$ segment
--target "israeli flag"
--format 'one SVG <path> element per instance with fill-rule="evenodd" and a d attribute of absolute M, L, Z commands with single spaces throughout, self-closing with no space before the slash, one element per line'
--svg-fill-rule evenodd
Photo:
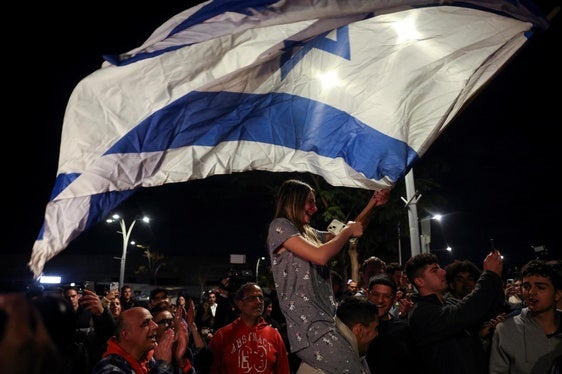
<path fill-rule="evenodd" d="M 206 1 L 175 16 L 158 28 L 142 46 L 119 56 L 106 56 L 102 67 L 85 78 L 74 88 L 65 113 L 56 183 L 46 208 L 44 224 L 34 245 L 29 267 L 39 278 L 47 261 L 66 248 L 75 237 L 100 220 L 138 189 L 251 170 L 279 172 L 308 172 L 320 175 L 332 185 L 369 189 L 390 188 L 410 170 L 460 110 L 524 44 L 534 28 L 547 28 L 546 21 L 534 9 L 516 1 L 455 1 L 291 0 Z"/>

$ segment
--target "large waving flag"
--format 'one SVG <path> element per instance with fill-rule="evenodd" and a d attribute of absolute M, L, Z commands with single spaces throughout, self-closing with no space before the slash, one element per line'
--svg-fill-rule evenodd
<path fill-rule="evenodd" d="M 405 175 L 473 95 L 522 47 L 534 29 L 548 27 L 544 18 L 531 6 L 515 1 L 455 1 L 293 0 L 224 0 L 204 2 L 175 16 L 158 28 L 141 47 L 119 56 L 106 56 L 106 63 L 78 84 L 69 99 L 64 119 L 57 178 L 29 264 L 35 276 L 40 276 L 47 261 L 66 248 L 75 237 L 100 220 L 137 189 L 250 170 L 311 172 L 323 176 L 331 185 L 372 189 L 389 188 Z"/>

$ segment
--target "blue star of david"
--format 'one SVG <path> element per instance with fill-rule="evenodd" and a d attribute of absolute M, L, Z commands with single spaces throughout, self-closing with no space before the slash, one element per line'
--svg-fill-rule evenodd
<path fill-rule="evenodd" d="M 286 51 L 281 58 L 281 79 L 284 79 L 296 65 L 299 62 L 304 58 L 306 54 L 314 48 L 319 49 L 343 58 L 350 60 L 350 55 L 349 32 L 348 26 L 344 26 L 336 29 L 336 40 L 333 40 L 326 37 L 329 32 L 324 33 L 309 41 L 304 43 L 302 42 L 288 40 L 284 42 Z M 291 55 L 291 50 L 300 45 L 304 46 L 293 55 Z"/>

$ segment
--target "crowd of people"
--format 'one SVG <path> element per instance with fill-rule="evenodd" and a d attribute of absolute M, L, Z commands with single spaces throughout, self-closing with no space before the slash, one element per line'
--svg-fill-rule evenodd
<path fill-rule="evenodd" d="M 351 239 L 362 236 L 364 227 L 360 220 L 351 221 L 337 234 L 312 228 L 309 223 L 317 210 L 314 189 L 306 183 L 293 179 L 285 182 L 279 190 L 275 215 L 269 227 L 267 242 L 275 288 L 266 294 L 260 285 L 252 281 L 236 282 L 226 276 L 217 287 L 206 292 L 200 301 L 181 294 L 172 299 L 165 288 L 153 288 L 147 302 L 136 300 L 129 285 L 101 294 L 74 286 L 63 287 L 60 296 L 36 293 L 0 293 L 0 361 L 4 373 L 124 373 L 247 374 L 255 373 L 294 374 L 322 373 L 381 374 L 421 373 L 426 374 L 454 373 L 479 374 L 521 373 L 530 374 L 562 374 L 562 261 L 535 259 L 524 265 L 514 279 L 504 280 L 502 255 L 495 248 L 483 259 L 481 267 L 467 260 L 456 260 L 442 269 L 435 254 L 423 253 L 411 257 L 404 265 L 373 256 L 362 260 L 359 279 L 342 280 L 329 266 L 330 261 Z M 388 200 L 388 190 L 373 194 L 371 204 L 382 207 Z"/>

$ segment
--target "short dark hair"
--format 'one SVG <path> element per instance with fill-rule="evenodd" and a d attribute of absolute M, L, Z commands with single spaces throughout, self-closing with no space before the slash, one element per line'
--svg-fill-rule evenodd
<path fill-rule="evenodd" d="M 337 317 L 347 326 L 351 328 L 358 323 L 367 326 L 378 319 L 378 310 L 376 305 L 368 300 L 361 297 L 350 296 L 343 299 L 338 305 L 336 313 Z"/>
<path fill-rule="evenodd" d="M 464 259 L 466 260 L 456 260 L 449 264 L 445 266 L 447 282 L 449 283 L 453 282 L 455 278 L 459 273 L 463 272 L 467 272 L 473 277 L 475 281 L 481 276 L 481 271 L 472 261 Z"/>
<path fill-rule="evenodd" d="M 393 296 L 397 293 L 397 286 L 395 281 L 391 278 L 389 274 L 383 273 L 385 274 L 379 274 L 372 277 L 371 276 L 368 287 L 369 292 L 375 285 L 380 284 L 385 285 L 391 287 Z"/>
<path fill-rule="evenodd" d="M 72 290 L 77 291 L 75 292 L 80 293 L 81 290 L 80 289 L 78 286 L 70 285 L 65 285 L 67 286 L 63 286 L 62 291 L 63 295 L 65 295 L 67 291 Z"/>
<path fill-rule="evenodd" d="M 386 265 L 386 273 L 390 275 L 392 275 L 397 271 L 402 271 L 403 269 L 402 265 L 400 263 L 396 262 L 391 262 Z"/>
<path fill-rule="evenodd" d="M 246 290 L 253 287 L 257 287 L 261 289 L 261 288 L 257 283 L 253 282 L 247 282 L 240 286 L 239 288 L 236 292 L 235 295 L 235 299 L 238 300 L 242 300 L 244 299 Z"/>
<path fill-rule="evenodd" d="M 546 261 L 544 260 L 536 259 L 530 261 L 523 266 L 521 270 L 521 277 L 535 276 L 539 276 L 544 277 L 550 279 L 553 284 L 555 290 L 562 290 L 562 277 L 559 265 L 555 263 Z"/>
<path fill-rule="evenodd" d="M 405 270 L 408 278 L 411 284 L 415 286 L 414 279 L 420 276 L 423 271 L 424 271 L 426 266 L 433 264 L 438 263 L 438 259 L 436 255 L 432 253 L 421 253 L 412 257 L 406 262 L 405 266 Z"/>
<path fill-rule="evenodd" d="M 385 271 L 386 271 L 387 265 L 385 261 L 376 256 L 371 256 L 363 261 L 360 267 L 360 271 L 363 272 L 368 265 L 375 264 L 380 267 Z"/>
<path fill-rule="evenodd" d="M 172 310 L 168 304 L 164 303 L 160 303 L 152 308 L 150 310 L 151 315 L 154 317 L 159 313 L 163 311 L 170 311 L 173 315 Z"/>
<path fill-rule="evenodd" d="M 151 290 L 149 298 L 150 300 L 154 299 L 157 294 L 160 293 L 164 293 L 165 296 L 163 297 L 167 298 L 168 296 L 168 292 L 166 289 L 162 288 L 156 288 L 152 290 Z"/>

